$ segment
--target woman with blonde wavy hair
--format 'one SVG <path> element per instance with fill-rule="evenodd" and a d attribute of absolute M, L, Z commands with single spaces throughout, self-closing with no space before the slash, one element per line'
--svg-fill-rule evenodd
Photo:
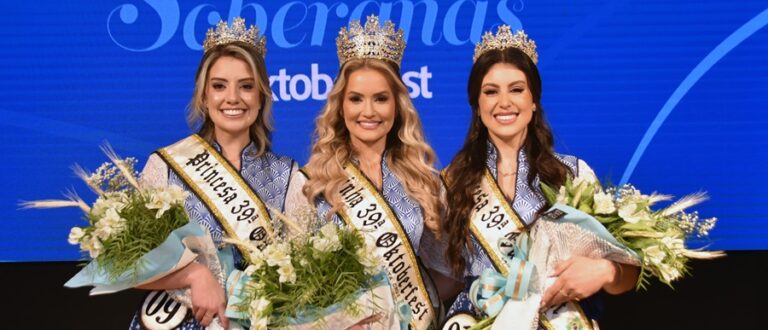
<path fill-rule="evenodd" d="M 407 89 L 399 75 L 399 64 L 405 44 L 402 38 L 402 30 L 395 32 L 393 24 L 388 21 L 380 28 L 377 17 L 369 16 L 364 28 L 355 20 L 350 25 L 349 31 L 343 28 L 337 41 L 340 70 L 326 103 L 316 122 L 315 138 L 309 162 L 302 170 L 308 178 L 302 192 L 317 206 L 320 216 L 343 225 L 355 226 L 378 242 L 377 253 L 387 265 L 390 282 L 403 288 L 405 294 L 395 294 L 397 301 L 410 305 L 413 316 L 411 323 L 414 328 L 421 329 L 437 321 L 438 303 L 432 283 L 418 261 L 419 247 L 424 227 L 433 232 L 438 231 L 440 181 L 434 165 L 436 155 L 426 141 L 418 115 L 409 97 Z M 361 49 L 366 45 L 373 48 Z"/>
<path fill-rule="evenodd" d="M 264 61 L 266 40 L 252 24 L 247 30 L 243 18 L 234 18 L 231 26 L 222 20 L 215 28 L 208 31 L 204 46 L 204 52 L 196 74 L 193 96 L 189 106 L 188 122 L 197 132 L 151 155 L 142 173 L 142 184 L 149 187 L 176 185 L 190 193 L 184 204 L 190 221 L 196 222 L 210 234 L 210 244 L 197 247 L 195 261 L 174 272 L 137 287 L 151 291 L 132 320 L 130 329 L 241 329 L 235 322 L 230 322 L 225 314 L 227 295 L 224 289 L 228 273 L 236 269 L 244 269 L 248 263 L 248 250 L 222 243 L 229 237 L 259 244 L 262 240 L 263 226 L 277 225 L 273 210 L 284 212 L 289 208 L 306 202 L 294 177 L 300 177 L 297 164 L 291 158 L 272 153 L 270 149 L 272 95 Z M 232 201 L 241 208 L 237 209 L 228 204 Z M 241 221 L 244 215 L 254 221 Z"/>
<path fill-rule="evenodd" d="M 375 59 L 353 59 L 343 66 L 322 112 L 316 121 L 316 133 L 317 139 L 312 148 L 312 154 L 303 171 L 310 177 L 303 190 L 309 199 L 325 198 L 332 207 L 331 212 L 335 213 L 341 205 L 341 196 L 335 193 L 347 179 L 343 167 L 347 162 L 356 161 L 365 175 L 381 191 L 383 182 L 383 167 L 387 167 L 402 184 L 407 192 L 422 209 L 424 224 L 431 230 L 437 230 L 439 183 L 434 166 L 435 153 L 426 142 L 418 115 L 408 95 L 406 88 L 392 64 Z M 366 96 L 354 89 L 370 79 L 386 82 L 385 92 L 376 95 L 378 91 L 370 94 L 369 100 L 363 100 Z M 392 108 L 389 113 L 377 112 L 379 105 L 383 108 Z M 345 111 L 345 104 L 349 110 Z M 382 85 L 372 84 L 377 87 Z"/>

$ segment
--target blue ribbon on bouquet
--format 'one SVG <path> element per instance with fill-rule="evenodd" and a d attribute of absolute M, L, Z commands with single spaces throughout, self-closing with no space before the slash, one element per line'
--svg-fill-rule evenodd
<path fill-rule="evenodd" d="M 131 271 L 126 271 L 116 278 L 110 277 L 106 270 L 95 261 L 92 261 L 73 277 L 65 283 L 66 287 L 73 288 L 85 286 L 94 286 L 91 294 L 107 293 L 120 291 L 133 287 L 137 284 L 144 282 L 158 275 L 169 271 L 181 258 L 186 248 L 183 239 L 190 236 L 203 236 L 208 234 L 195 222 L 191 222 L 172 231 L 162 244 L 143 255 L 137 262 L 138 267 L 135 272 Z"/>
<path fill-rule="evenodd" d="M 505 276 L 493 269 L 488 268 L 483 271 L 479 278 L 474 281 L 470 287 L 469 296 L 471 303 L 491 317 L 496 316 L 502 309 L 505 304 L 509 299 L 522 300 L 526 295 L 536 267 L 531 263 L 527 261 L 528 240 L 527 235 L 520 238 L 520 244 L 514 244 L 515 256 L 511 258 L 504 257 L 504 261 L 508 264 L 509 274 Z M 510 242 L 506 240 L 501 240 L 499 244 Z"/>
<path fill-rule="evenodd" d="M 469 293 L 470 302 L 491 317 L 498 315 L 504 305 L 509 299 L 520 300 L 524 298 L 535 270 L 535 266 L 527 261 L 527 255 L 529 239 L 522 235 L 514 246 L 515 253 L 513 258 L 503 257 L 509 268 L 509 273 L 506 277 L 493 269 L 485 269 L 479 278 L 472 283 Z M 619 243 L 613 235 L 598 221 L 588 214 L 572 207 L 557 203 L 546 212 L 541 220 L 546 221 L 556 221 L 560 223 L 570 223 L 590 232 L 634 257 L 639 258 L 635 252 Z M 505 239 L 498 243 L 509 243 Z"/>

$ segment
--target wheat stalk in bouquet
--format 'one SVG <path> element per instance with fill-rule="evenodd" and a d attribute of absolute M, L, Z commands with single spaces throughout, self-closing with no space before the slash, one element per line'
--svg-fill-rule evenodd
<path fill-rule="evenodd" d="M 542 190 L 550 205 L 557 203 L 568 205 L 592 216 L 606 227 L 611 234 L 622 244 L 637 253 L 641 260 L 641 270 L 637 285 L 638 289 L 645 288 L 651 277 L 656 277 L 662 282 L 671 286 L 671 282 L 680 278 L 689 272 L 688 259 L 710 259 L 724 256 L 723 251 L 707 251 L 687 248 L 686 240 L 695 237 L 702 238 L 707 236 L 716 223 L 716 218 L 701 218 L 697 212 L 686 212 L 686 210 L 706 200 L 706 194 L 698 193 L 686 196 L 663 208 L 653 209 L 656 203 L 673 200 L 672 196 L 653 193 L 649 195 L 643 194 L 631 184 L 603 189 L 599 182 L 568 178 L 565 184 L 556 190 L 542 183 Z"/>
<path fill-rule="evenodd" d="M 148 252 L 161 244 L 172 231 L 188 223 L 188 217 L 183 205 L 188 193 L 178 186 L 169 186 L 157 188 L 144 188 L 140 186 L 138 176 L 135 170 L 137 162 L 135 158 L 120 158 L 108 144 L 101 148 L 110 160 L 91 172 L 78 165 L 73 166 L 74 173 L 97 195 L 95 202 L 90 206 L 74 192 L 68 192 L 62 200 L 53 199 L 24 202 L 20 205 L 24 208 L 44 208 L 79 207 L 84 213 L 85 225 L 72 227 L 68 239 L 70 244 L 76 245 L 92 259 L 113 279 L 127 272 L 134 274 L 140 265 L 137 261 Z"/>

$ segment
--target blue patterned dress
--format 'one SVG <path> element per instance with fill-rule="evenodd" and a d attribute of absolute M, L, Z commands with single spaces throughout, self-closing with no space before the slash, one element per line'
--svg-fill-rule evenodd
<path fill-rule="evenodd" d="M 526 225 L 530 225 L 535 220 L 537 213 L 546 206 L 546 201 L 540 188 L 540 181 L 538 177 L 534 178 L 533 186 L 529 185 L 527 181 L 530 168 L 525 152 L 521 149 L 518 154 L 518 171 L 514 199 L 511 204 L 516 213 Z M 460 313 L 470 314 L 477 319 L 484 317 L 483 312 L 473 306 L 469 299 L 468 291 L 471 284 L 486 268 L 494 268 L 493 263 L 478 241 L 472 236 L 471 241 L 474 253 L 469 255 L 468 250 L 464 250 L 466 263 L 464 275 L 464 289 L 458 296 L 447 312 L 446 319 Z M 582 161 L 573 156 L 556 154 L 557 158 L 570 169 L 575 176 L 594 176 L 592 170 Z M 601 313 L 601 306 L 599 294 L 580 301 L 580 305 L 589 318 L 594 319 Z M 494 179 L 497 179 L 497 171 L 498 151 L 492 143 L 488 141 L 487 153 L 488 157 L 486 164 Z M 436 265 L 435 269 L 446 274 L 450 274 L 448 267 L 440 267 Z"/>
<path fill-rule="evenodd" d="M 424 220 L 422 210 L 417 201 L 410 197 L 407 193 L 404 186 L 388 166 L 385 154 L 382 158 L 381 168 L 382 172 L 382 190 L 379 192 L 400 221 L 415 254 L 420 258 L 422 233 L 424 232 Z M 436 317 L 440 318 L 440 303 L 435 286 L 429 275 L 425 270 L 423 266 L 420 266 L 420 270 L 436 312 Z M 319 217 L 322 219 L 328 219 L 327 215 L 332 207 L 324 198 L 318 198 L 315 203 Z M 330 217 L 336 224 L 342 226 L 347 224 L 342 220 L 338 214 L 334 214 Z"/>
<path fill-rule="evenodd" d="M 240 174 L 245 181 L 268 207 L 281 211 L 285 210 L 286 195 L 293 177 L 299 171 L 296 162 L 288 157 L 280 156 L 268 151 L 260 156 L 256 156 L 258 150 L 252 141 L 241 153 L 241 167 Z M 148 161 L 142 176 L 148 171 L 165 171 L 163 176 L 167 177 L 167 184 L 173 184 L 182 187 L 190 193 L 186 201 L 185 206 L 191 220 L 195 220 L 204 228 L 210 232 L 215 245 L 220 246 L 226 234 L 221 226 L 214 218 L 205 205 L 183 181 L 156 155 L 152 155 Z M 190 314 L 177 329 L 190 330 L 205 329 Z M 245 268 L 244 260 L 238 250 L 230 245 L 225 245 L 227 249 L 231 249 L 235 267 L 241 270 Z M 143 329 L 139 321 L 138 311 L 134 316 L 130 326 L 130 330 L 138 330 Z M 213 146 L 217 151 L 221 152 L 220 146 L 214 142 Z M 273 221 L 273 227 L 280 223 Z"/>

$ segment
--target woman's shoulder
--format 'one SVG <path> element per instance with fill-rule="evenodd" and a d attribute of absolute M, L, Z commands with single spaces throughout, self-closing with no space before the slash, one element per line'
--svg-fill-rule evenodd
<path fill-rule="evenodd" d="M 555 156 L 564 164 L 569 167 L 576 177 L 591 179 L 597 179 L 593 169 L 591 168 L 585 160 L 574 155 L 556 153 Z"/>
<path fill-rule="evenodd" d="M 167 185 L 168 179 L 168 166 L 157 153 L 152 153 L 148 158 L 144 167 L 140 175 L 141 184 L 148 187 L 159 187 Z"/>

